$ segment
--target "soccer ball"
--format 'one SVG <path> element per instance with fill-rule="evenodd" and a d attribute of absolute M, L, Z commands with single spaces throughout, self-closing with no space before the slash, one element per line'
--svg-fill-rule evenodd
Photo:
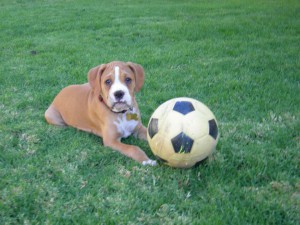
<path fill-rule="evenodd" d="M 206 158 L 212 153 L 216 146 L 219 138 L 218 127 L 216 119 L 214 115 L 206 105 L 194 99 L 182 97 L 169 100 L 158 107 L 154 112 L 149 121 L 147 132 L 147 138 L 151 149 L 157 159 L 172 167 L 185 168 L 189 168 Z"/>

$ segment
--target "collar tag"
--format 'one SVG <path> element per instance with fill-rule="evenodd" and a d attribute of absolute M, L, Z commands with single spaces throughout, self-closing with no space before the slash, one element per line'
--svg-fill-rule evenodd
<path fill-rule="evenodd" d="M 136 113 L 127 113 L 126 115 L 126 119 L 129 120 L 136 120 L 137 122 L 138 118 L 138 117 Z"/>

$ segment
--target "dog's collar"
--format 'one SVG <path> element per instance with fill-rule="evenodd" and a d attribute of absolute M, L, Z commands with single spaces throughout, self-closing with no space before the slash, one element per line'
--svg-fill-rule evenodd
<path fill-rule="evenodd" d="M 99 96 L 99 101 L 105 105 L 111 112 L 115 113 L 119 113 L 123 114 L 127 112 L 129 110 L 125 110 L 118 112 L 116 112 L 111 109 L 104 100 L 104 99 L 100 94 Z"/>

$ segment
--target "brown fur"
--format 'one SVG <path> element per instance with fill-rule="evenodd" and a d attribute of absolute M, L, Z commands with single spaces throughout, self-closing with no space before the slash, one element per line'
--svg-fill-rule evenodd
<path fill-rule="evenodd" d="M 116 61 L 107 64 L 103 64 L 91 69 L 88 73 L 88 83 L 80 85 L 71 85 L 61 90 L 45 113 L 45 117 L 48 123 L 56 125 L 64 126 L 68 125 L 97 135 L 102 137 L 104 145 L 108 146 L 141 163 L 149 162 L 149 158 L 147 156 L 139 147 L 125 144 L 121 142 L 122 134 L 119 132 L 115 123 L 122 115 L 122 113 L 116 113 L 111 111 L 112 104 L 109 101 L 108 93 L 110 89 L 109 85 L 105 83 L 108 78 L 114 83 L 115 76 L 114 71 L 115 66 L 120 67 L 120 81 L 125 84 L 125 79 L 129 77 L 132 81 L 126 85 L 129 91 L 132 101 L 132 105 L 135 109 L 138 116 L 138 123 L 132 133 L 136 136 L 146 141 L 146 128 L 142 125 L 138 106 L 134 96 L 135 92 L 140 91 L 144 83 L 144 70 L 140 65 L 129 62 L 128 63 Z"/>

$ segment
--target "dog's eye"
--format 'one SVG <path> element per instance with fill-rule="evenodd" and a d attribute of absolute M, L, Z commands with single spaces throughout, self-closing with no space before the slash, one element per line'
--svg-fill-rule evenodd
<path fill-rule="evenodd" d="M 126 78 L 125 80 L 126 84 L 130 84 L 132 80 L 131 78 Z"/>
<path fill-rule="evenodd" d="M 111 86 L 112 81 L 109 79 L 105 81 L 105 84 L 109 86 L 110 84 Z"/>

